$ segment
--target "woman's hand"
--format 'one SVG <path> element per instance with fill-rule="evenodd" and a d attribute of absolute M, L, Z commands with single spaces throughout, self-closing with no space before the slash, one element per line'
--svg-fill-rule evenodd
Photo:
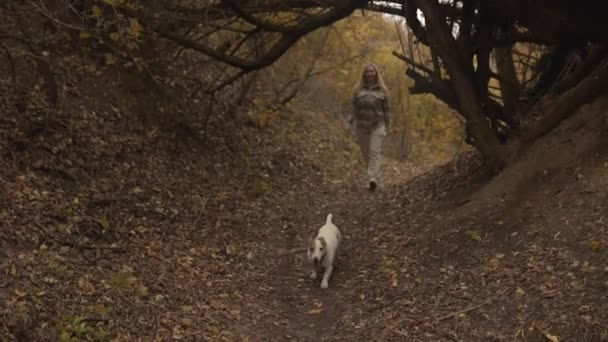
<path fill-rule="evenodd" d="M 391 125 L 386 125 L 385 123 L 385 130 L 387 135 L 389 135 L 393 133 L 394 131 L 394 127 Z"/>
<path fill-rule="evenodd" d="M 344 130 L 347 135 L 352 135 L 354 131 L 354 126 L 353 124 L 348 122 L 344 122 L 343 127 Z"/>

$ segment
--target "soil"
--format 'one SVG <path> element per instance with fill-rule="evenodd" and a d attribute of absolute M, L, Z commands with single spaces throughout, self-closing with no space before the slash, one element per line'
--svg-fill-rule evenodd
<path fill-rule="evenodd" d="M 312 112 L 305 106 L 285 111 L 267 127 L 223 126 L 214 121 L 205 139 L 194 129 L 186 136 L 182 126 L 141 125 L 109 105 L 92 110 L 84 104 L 70 103 L 71 110 L 50 117 L 3 115 L 0 119 L 0 304 L 0 336 L 9 341 L 79 340 L 304 341 L 608 341 L 608 202 L 607 99 L 580 108 L 582 112 L 526 151 L 519 161 L 492 178 L 474 153 L 465 153 L 444 165 L 424 167 L 388 160 L 383 183 L 375 193 L 367 190 L 357 148 L 330 114 Z M 330 212 L 344 237 L 334 274 L 326 291 L 309 278 L 310 266 L 305 256 L 306 241 L 323 223 Z"/>

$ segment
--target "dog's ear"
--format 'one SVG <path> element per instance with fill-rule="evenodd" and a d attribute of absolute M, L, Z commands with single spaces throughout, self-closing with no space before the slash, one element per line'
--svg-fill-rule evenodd
<path fill-rule="evenodd" d="M 326 249 L 327 247 L 327 243 L 324 237 L 319 237 L 319 239 L 323 248 Z"/>

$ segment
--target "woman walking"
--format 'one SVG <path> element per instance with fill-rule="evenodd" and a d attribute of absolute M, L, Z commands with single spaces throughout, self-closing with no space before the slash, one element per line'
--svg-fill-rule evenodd
<path fill-rule="evenodd" d="M 376 65 L 372 64 L 368 64 L 363 70 L 361 80 L 355 89 L 352 101 L 352 107 L 353 109 L 348 121 L 351 126 L 355 131 L 362 154 L 368 177 L 370 191 L 374 191 L 377 188 L 380 177 L 380 171 L 382 164 L 382 144 L 388 128 L 390 128 L 391 120 L 389 109 L 388 91 Z"/>

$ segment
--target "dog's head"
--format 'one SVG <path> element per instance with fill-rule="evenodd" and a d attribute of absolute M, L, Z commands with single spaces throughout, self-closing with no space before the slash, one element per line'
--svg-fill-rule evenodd
<path fill-rule="evenodd" d="M 325 256 L 327 252 L 327 243 L 323 237 L 318 237 L 316 238 L 312 238 L 309 242 L 308 257 L 314 264 L 318 264 L 322 261 Z"/>

